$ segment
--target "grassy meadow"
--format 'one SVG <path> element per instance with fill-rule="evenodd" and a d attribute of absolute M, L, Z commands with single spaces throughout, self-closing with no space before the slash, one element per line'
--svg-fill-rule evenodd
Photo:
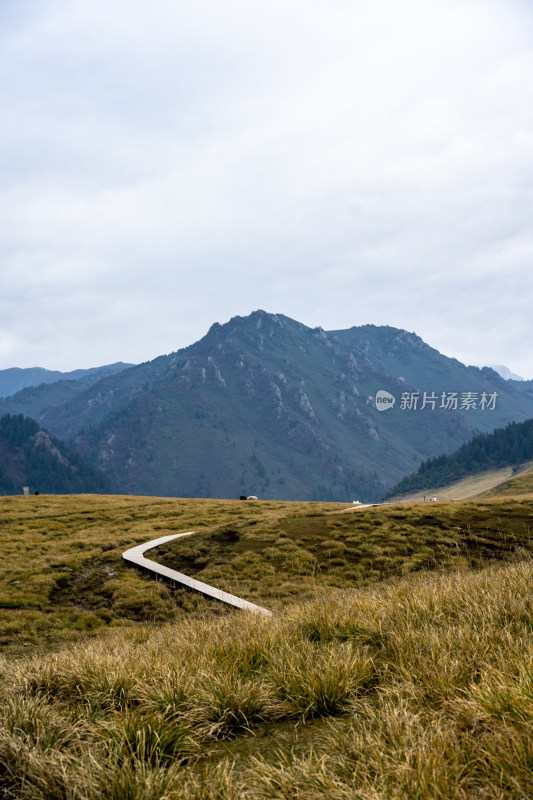
<path fill-rule="evenodd" d="M 329 503 L 250 502 L 89 496 L 1 498 L 0 645 L 0 797 L 24 800 L 233 800 L 308 800 L 315 798 L 378 800 L 422 798 L 489 800 L 533 797 L 533 497 L 524 475 L 507 487 L 470 501 L 427 504 L 398 504 L 357 510 Z M 198 533 L 149 552 L 149 557 L 272 609 L 272 619 L 230 609 L 192 593 L 155 580 L 123 563 L 122 550 L 149 539 L 189 529 Z"/>
<path fill-rule="evenodd" d="M 338 504 L 248 503 L 229 501 L 84 495 L 80 496 L 39 495 L 28 497 L 0 497 L 0 544 L 3 557 L 0 567 L 0 651 L 16 654 L 33 648 L 44 649 L 119 626 L 144 622 L 157 623 L 179 618 L 192 612 L 224 614 L 227 609 L 200 596 L 155 581 L 125 564 L 121 556 L 125 549 L 150 539 L 186 530 L 209 531 L 218 528 L 221 524 L 238 525 L 252 521 L 265 524 L 297 505 L 301 510 L 311 506 L 316 512 L 343 507 Z"/>

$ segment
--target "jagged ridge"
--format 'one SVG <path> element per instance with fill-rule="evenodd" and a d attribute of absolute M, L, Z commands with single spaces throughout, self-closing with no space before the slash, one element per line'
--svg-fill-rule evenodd
<path fill-rule="evenodd" d="M 223 325 L 215 323 L 201 340 L 176 352 L 107 377 L 80 392 L 56 398 L 51 404 L 42 392 L 33 396 L 38 422 L 56 435 L 69 440 L 83 455 L 106 471 L 121 492 L 159 495 L 233 497 L 250 494 L 279 499 L 379 500 L 387 489 L 428 458 L 452 451 L 476 433 L 533 416 L 533 397 L 509 384 L 492 370 L 468 367 L 439 353 L 414 334 L 393 328 L 368 325 L 330 332 L 310 328 L 283 315 L 256 311 L 246 317 L 235 317 Z M 498 393 L 497 408 L 487 412 L 433 409 L 401 410 L 401 394 L 408 391 Z M 379 414 L 374 399 L 379 388 L 394 395 L 398 399 L 392 410 Z M 13 397 L 7 410 L 17 410 L 18 396 Z"/>

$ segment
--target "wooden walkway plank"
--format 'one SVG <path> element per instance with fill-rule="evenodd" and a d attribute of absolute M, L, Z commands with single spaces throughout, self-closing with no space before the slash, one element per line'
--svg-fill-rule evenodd
<path fill-rule="evenodd" d="M 207 596 L 238 608 L 269 616 L 273 613 L 267 609 L 192 578 L 184 574 L 153 561 L 143 556 L 146 551 L 180 537 L 194 535 L 193 531 L 164 536 L 147 542 L 129 549 L 123 553 L 124 560 L 133 565 L 145 569 L 150 572 L 176 582 L 201 593 Z"/>

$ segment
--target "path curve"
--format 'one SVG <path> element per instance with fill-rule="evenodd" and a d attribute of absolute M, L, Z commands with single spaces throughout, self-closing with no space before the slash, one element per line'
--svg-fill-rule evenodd
<path fill-rule="evenodd" d="M 270 616 L 273 613 L 269 610 L 185 575 L 177 571 L 144 557 L 146 551 L 180 537 L 194 535 L 194 531 L 187 532 L 164 536 L 147 542 L 129 549 L 123 553 L 123 559 L 134 566 L 141 567 L 155 574 L 176 582 L 210 597 L 238 608 Z"/>
<path fill-rule="evenodd" d="M 333 511 L 328 513 L 334 514 L 338 514 L 353 511 L 359 510 L 386 505 L 390 505 L 390 503 L 365 503 L 367 504 L 360 503 L 356 503 L 342 509 Z"/>

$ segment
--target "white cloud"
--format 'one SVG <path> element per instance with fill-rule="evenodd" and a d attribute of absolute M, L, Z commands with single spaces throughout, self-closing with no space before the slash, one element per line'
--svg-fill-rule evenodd
<path fill-rule="evenodd" d="M 533 168 L 533 78 L 532 11 L 522 2 L 506 0 L 334 2 L 210 0 L 131 2 L 24 0 L 15 9 L 0 9 L 1 65 L 11 78 L 0 86 L 2 107 L 0 212 L 4 223 L 0 243 L 0 366 L 39 364 L 64 369 L 121 359 L 139 361 L 187 344 L 204 334 L 211 323 L 262 307 L 326 328 L 339 328 L 365 321 L 414 329 L 431 344 L 468 362 L 507 363 L 517 372 L 533 376 L 530 350 L 531 181 Z"/>

